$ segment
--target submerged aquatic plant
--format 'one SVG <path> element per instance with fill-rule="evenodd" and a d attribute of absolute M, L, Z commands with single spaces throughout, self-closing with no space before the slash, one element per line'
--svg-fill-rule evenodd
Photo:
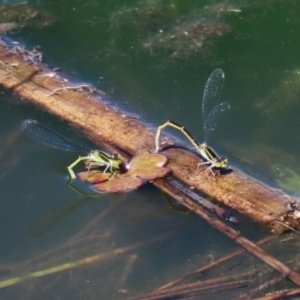
<path fill-rule="evenodd" d="M 204 46 L 212 44 L 213 38 L 218 37 L 230 32 L 231 28 L 227 25 L 219 22 L 208 22 L 203 19 L 186 22 L 175 26 L 166 32 L 162 30 L 153 36 L 150 36 L 143 44 L 144 49 L 151 49 L 151 51 L 156 48 L 165 50 L 170 53 L 170 58 L 187 60 L 199 53 L 203 50 Z"/>
<path fill-rule="evenodd" d="M 140 0 L 135 6 L 131 7 L 124 6 L 115 11 L 111 14 L 109 18 L 110 24 L 111 29 L 115 31 L 124 28 L 130 24 L 134 29 L 142 31 L 148 33 L 157 31 L 160 27 L 171 21 L 175 17 L 177 13 L 177 9 L 176 5 L 173 1 L 151 0 Z"/>
<path fill-rule="evenodd" d="M 167 52 L 167 57 L 173 59 L 188 60 L 199 54 L 213 52 L 210 48 L 208 52 L 207 49 L 211 46 L 216 38 L 224 35 L 231 31 L 231 28 L 225 21 L 224 15 L 219 13 L 220 9 L 226 11 L 230 9 L 228 5 L 218 9 L 212 9 L 211 5 L 204 6 L 202 3 L 195 7 L 191 4 L 183 5 L 178 1 L 146 0 L 141 0 L 133 6 L 128 6 L 122 7 L 112 13 L 109 17 L 110 29 L 114 38 L 114 43 L 119 40 L 121 35 L 125 34 L 127 41 L 129 29 L 134 39 L 130 42 L 136 44 L 135 48 L 154 54 L 155 49 L 158 52 L 162 50 Z"/>
<path fill-rule="evenodd" d="M 14 29 L 26 26 L 43 27 L 50 25 L 54 21 L 54 17 L 47 13 L 43 11 L 35 9 L 30 7 L 27 2 L 19 2 L 21 3 L 9 4 L 4 4 L 0 5 L 0 22 L 1 28 L 0 32 L 3 33 L 10 31 Z"/>

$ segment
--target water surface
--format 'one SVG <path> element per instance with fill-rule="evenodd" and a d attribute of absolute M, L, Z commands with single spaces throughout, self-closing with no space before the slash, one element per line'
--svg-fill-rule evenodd
<path fill-rule="evenodd" d="M 220 154 L 228 156 L 231 164 L 277 188 L 296 194 L 298 189 L 298 157 L 300 120 L 298 116 L 299 106 L 299 4 L 295 1 L 188 1 L 177 0 L 171 1 L 148 0 L 140 1 L 75 1 L 66 0 L 57 2 L 29 0 L 29 4 L 54 16 L 52 24 L 45 27 L 25 26 L 10 34 L 11 38 L 23 43 L 28 48 L 39 47 L 45 61 L 54 68 L 58 67 L 72 82 L 89 83 L 103 90 L 112 97 L 113 104 L 127 112 L 139 115 L 154 127 L 170 119 L 182 124 L 201 142 L 202 138 L 201 99 L 206 80 L 213 69 L 222 67 L 226 77 L 222 100 L 231 103 L 231 110 L 221 121 L 209 142 Z M 139 243 L 152 242 L 126 254 L 80 268 L 75 268 L 39 279 L 33 279 L 0 291 L 3 299 L 30 299 L 122 299 L 151 290 L 196 269 L 219 256 L 237 248 L 235 244 L 191 213 L 187 215 L 172 211 L 158 190 L 149 184 L 137 191 L 119 195 L 106 195 L 98 199 L 79 195 L 67 186 L 68 178 L 66 167 L 76 159 L 76 155 L 55 150 L 35 143 L 20 132 L 20 123 L 27 118 L 36 119 L 60 133 L 93 148 L 93 145 L 75 132 L 65 123 L 28 103 L 7 91 L 1 90 L 1 145 L 0 158 L 2 167 L 1 184 L 1 243 L 0 256 L 4 279 L 57 265 Z M 267 230 L 240 216 L 239 229 L 246 236 L 255 240 L 267 234 Z M 185 142 L 181 135 L 171 130 L 174 135 Z M 291 184 L 284 174 L 293 175 Z M 218 299 L 232 298 L 232 293 Z"/>

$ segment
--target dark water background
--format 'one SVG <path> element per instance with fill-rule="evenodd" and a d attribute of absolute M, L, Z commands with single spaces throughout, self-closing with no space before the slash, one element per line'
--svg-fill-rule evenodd
<path fill-rule="evenodd" d="M 201 101 L 206 80 L 213 69 L 222 67 L 226 77 L 222 100 L 231 103 L 231 110 L 223 119 L 209 142 L 220 154 L 228 156 L 231 164 L 277 188 L 281 188 L 298 195 L 298 169 L 300 90 L 300 3 L 296 1 L 175 1 L 146 0 L 142 1 L 76 1 L 64 0 L 60 1 L 29 1 L 29 5 L 47 12 L 55 18 L 49 27 L 26 26 L 13 32 L 10 37 L 30 48 L 38 46 L 46 63 L 63 72 L 72 82 L 89 83 L 111 95 L 113 103 L 128 113 L 137 114 L 155 127 L 169 119 L 184 125 L 200 142 L 202 138 Z M 0 159 L 2 170 L 0 185 L 1 192 L 0 213 L 0 261 L 5 267 L 21 263 L 63 244 L 104 211 L 110 210 L 99 226 L 99 234 L 109 234 L 99 248 L 105 251 L 151 239 L 161 234 L 169 237 L 162 243 L 157 243 L 135 251 L 137 257 L 127 282 L 117 285 L 117 274 L 121 274 L 126 266 L 126 258 L 101 265 L 93 271 L 75 269 L 63 275 L 64 284 L 55 286 L 55 292 L 50 288 L 38 294 L 48 282 L 32 280 L 0 291 L 4 299 L 120 299 L 150 290 L 172 279 L 180 277 L 202 264 L 236 248 L 235 244 L 192 214 L 184 215 L 171 210 L 156 187 L 148 185 L 137 191 L 119 195 L 107 195 L 97 199 L 82 196 L 67 187 L 68 175 L 65 167 L 76 159 L 75 155 L 50 149 L 35 143 L 22 134 L 19 129 L 21 121 L 29 118 L 38 120 L 64 135 L 88 146 L 93 146 L 77 134 L 65 123 L 26 102 L 7 91 L 1 90 L 0 133 L 1 138 Z M 239 230 L 246 236 L 255 240 L 267 234 L 267 230 L 240 216 Z M 196 24 L 210 25 L 210 32 L 203 36 L 183 33 Z M 73 247 L 68 246 L 66 261 L 72 260 Z M 3 278 L 12 277 L 3 271 Z M 110 278 L 110 286 L 105 279 Z"/>

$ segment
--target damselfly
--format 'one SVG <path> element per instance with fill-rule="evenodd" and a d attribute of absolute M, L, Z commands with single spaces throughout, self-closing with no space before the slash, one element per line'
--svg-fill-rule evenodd
<path fill-rule="evenodd" d="M 204 136 L 204 140 L 202 144 L 199 144 L 187 130 L 182 126 L 170 120 L 158 127 L 155 138 L 155 152 L 158 152 L 160 147 L 160 141 L 161 131 L 168 126 L 172 127 L 182 132 L 194 146 L 200 154 L 206 161 L 197 165 L 211 164 L 205 171 L 208 177 L 208 170 L 214 175 L 213 168 L 224 169 L 227 167 L 228 161 L 227 157 L 219 157 L 214 150 L 207 145 L 208 139 L 212 132 L 216 129 L 217 121 L 221 114 L 228 110 L 231 106 L 226 102 L 219 103 L 225 77 L 224 72 L 220 69 L 215 69 L 211 74 L 208 79 L 205 86 L 202 103 L 202 116 Z"/>
<path fill-rule="evenodd" d="M 121 166 L 122 162 L 118 155 L 118 154 L 109 155 L 101 151 L 97 150 L 91 150 L 68 139 L 58 134 L 42 124 L 35 120 L 26 120 L 22 122 L 21 128 L 23 132 L 33 139 L 47 146 L 61 150 L 65 151 L 78 152 L 85 153 L 85 156 L 81 156 L 67 168 L 69 172 L 71 179 L 76 178 L 73 168 L 81 161 L 86 161 L 88 166 L 88 171 L 92 168 L 104 168 L 103 173 L 105 173 L 108 171 L 111 173 L 115 173 L 119 171 Z"/>

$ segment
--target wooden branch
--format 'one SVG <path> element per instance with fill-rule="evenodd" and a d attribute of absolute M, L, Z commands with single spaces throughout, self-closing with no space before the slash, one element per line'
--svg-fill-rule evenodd
<path fill-rule="evenodd" d="M 272 300 L 295 299 L 299 299 L 300 293 L 300 289 L 290 289 L 292 290 L 288 290 L 278 291 L 274 292 L 262 297 L 256 298 L 253 300 Z M 293 298 L 296 296 L 298 298 Z"/>
<path fill-rule="evenodd" d="M 198 275 L 207 271 L 214 267 L 215 267 L 222 263 L 235 257 L 240 254 L 244 253 L 245 249 L 241 249 L 222 257 L 206 265 L 180 278 L 166 284 L 156 289 L 154 292 L 170 288 L 180 283 L 185 280 Z M 276 236 L 274 235 L 263 239 L 258 242 L 257 241 L 257 245 L 260 245 L 265 243 L 271 240 L 276 238 Z"/>
<path fill-rule="evenodd" d="M 161 181 L 161 188 L 175 198 L 180 199 L 180 203 L 184 204 L 188 208 L 205 220 L 214 227 L 233 240 L 238 244 L 258 258 L 282 274 L 282 276 L 288 278 L 299 286 L 300 286 L 300 275 L 280 261 L 270 255 L 265 251 L 259 247 L 249 240 L 244 237 L 237 231 L 229 227 L 228 225 L 214 217 L 213 215 L 206 211 L 201 207 L 197 205 L 187 197 L 177 190 L 171 186 L 168 186 L 167 182 L 160 179 L 158 180 Z"/>
<path fill-rule="evenodd" d="M 81 131 L 85 136 L 103 148 L 110 149 L 109 146 L 113 146 L 124 157 L 129 158 L 145 149 L 153 149 L 155 129 L 137 119 L 125 115 L 113 107 L 101 93 L 93 90 L 82 84 L 79 88 L 72 88 L 72 84 L 54 73 L 39 61 L 41 57 L 36 50 L 31 52 L 21 48 L 9 48 L 3 41 L 0 47 L 0 84 L 18 94 L 23 98 L 58 116 L 71 124 Z M 208 180 L 204 170 L 205 166 L 197 173 L 197 165 L 200 159 L 193 151 L 171 148 L 164 152 L 169 158 L 169 166 L 173 171 L 173 177 L 206 194 L 257 221 L 269 227 L 275 232 L 280 233 L 288 229 L 282 222 L 287 222 L 292 228 L 299 228 L 299 220 L 287 214 L 293 199 L 277 190 L 272 189 L 248 177 L 236 170 L 226 175 L 217 175 L 215 180 Z M 164 181 L 157 181 L 156 185 L 160 187 Z"/>
<path fill-rule="evenodd" d="M 212 293 L 223 292 L 227 290 L 231 290 L 246 287 L 252 283 L 254 279 L 254 272 L 247 272 L 249 273 L 235 275 L 212 279 L 204 281 L 199 281 L 195 283 L 188 284 L 170 289 L 162 290 L 132 298 L 129 300 L 153 300 L 176 299 L 194 297 L 200 297 L 200 295 L 211 295 Z"/>

